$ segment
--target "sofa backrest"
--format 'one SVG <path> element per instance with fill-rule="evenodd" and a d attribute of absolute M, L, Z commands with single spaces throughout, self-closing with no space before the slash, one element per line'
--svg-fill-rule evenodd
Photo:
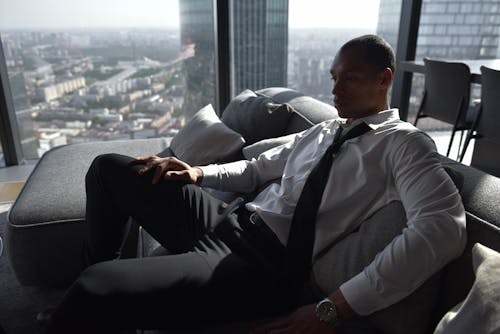
<path fill-rule="evenodd" d="M 464 183 L 460 191 L 466 212 L 467 236 L 467 244 L 464 253 L 445 267 L 442 277 L 441 288 L 437 299 L 438 303 L 434 311 L 431 331 L 446 312 L 465 298 L 473 284 L 475 278 L 472 265 L 472 246 L 478 242 L 490 248 L 500 252 L 500 208 L 498 200 L 500 196 L 500 178 L 492 176 L 472 167 L 461 164 L 445 157 L 441 157 L 442 164 L 464 175 Z"/>
<path fill-rule="evenodd" d="M 275 103 L 287 103 L 293 108 L 294 113 L 291 117 L 283 135 L 286 135 L 302 131 L 308 128 L 312 125 L 319 123 L 326 120 L 339 117 L 337 111 L 332 105 L 330 105 L 292 89 L 279 87 L 272 87 L 257 91 L 257 93 L 269 96 Z"/>

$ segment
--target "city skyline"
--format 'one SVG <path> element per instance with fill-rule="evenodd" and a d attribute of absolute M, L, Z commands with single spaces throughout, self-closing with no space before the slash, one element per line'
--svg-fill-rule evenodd
<path fill-rule="evenodd" d="M 178 0 L 124 0 L 116 1 L 108 0 L 104 1 L 100 0 L 73 1 L 69 7 L 67 0 L 18 0 L 14 2 L 7 0 L 0 0 L 0 30 L 61 29 L 116 28 L 179 28 L 179 11 Z M 378 21 L 379 0 L 352 0 L 348 2 L 340 0 L 289 0 L 289 28 L 352 28 L 375 29 Z M 363 8 L 362 12 L 358 8 Z"/>

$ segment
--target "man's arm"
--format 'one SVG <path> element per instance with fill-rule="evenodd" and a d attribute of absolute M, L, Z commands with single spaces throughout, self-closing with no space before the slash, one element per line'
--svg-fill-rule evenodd
<path fill-rule="evenodd" d="M 466 240 L 464 208 L 457 190 L 450 178 L 441 166 L 432 140 L 422 133 L 416 133 L 407 136 L 406 140 L 398 147 L 391 158 L 392 171 L 395 185 L 407 213 L 408 227 L 388 244 L 363 271 L 346 282 L 338 289 L 328 296 L 334 303 L 340 321 L 359 315 L 367 315 L 391 305 L 406 297 L 434 273 L 455 257 L 459 256 L 464 249 Z M 251 334 L 263 334 L 274 330 L 316 333 L 334 333 L 335 329 L 322 323 L 315 315 L 315 303 L 300 308 L 288 316 L 254 330 Z"/>
<path fill-rule="evenodd" d="M 400 146 L 395 149 L 390 159 L 396 189 L 405 208 L 408 220 L 408 227 L 388 244 L 363 271 L 340 286 L 341 293 L 354 312 L 361 315 L 367 315 L 396 303 L 418 288 L 422 283 L 451 260 L 461 254 L 466 244 L 465 214 L 459 193 L 452 181 L 441 166 L 434 144 L 427 135 L 419 132 L 408 134 Z"/>
<path fill-rule="evenodd" d="M 298 141 L 311 131 L 307 131 L 296 136 L 294 140 L 288 143 L 269 150 L 263 153 L 256 159 L 239 161 L 218 165 L 199 166 L 203 174 L 200 184 L 201 186 L 208 187 L 224 191 L 231 191 L 244 193 L 248 193 L 254 191 L 260 186 L 271 180 L 276 179 L 281 177 L 285 166 L 289 156 Z"/>

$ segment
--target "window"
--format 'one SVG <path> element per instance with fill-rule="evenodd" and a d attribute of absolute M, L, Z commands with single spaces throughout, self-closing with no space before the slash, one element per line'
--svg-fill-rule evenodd
<path fill-rule="evenodd" d="M 341 46 L 350 39 L 365 34 L 378 34 L 384 37 L 395 49 L 398 34 L 401 0 L 381 1 L 362 0 L 348 1 L 290 0 L 288 67 L 288 86 L 330 104 L 332 103 L 332 85 L 329 71 L 336 53 Z"/>
<path fill-rule="evenodd" d="M 421 60 L 425 57 L 437 59 L 458 60 L 489 59 L 498 58 L 500 51 L 499 31 L 500 27 L 500 1 L 471 1 L 454 0 L 437 3 L 431 0 L 423 0 L 416 53 L 416 59 Z M 414 74 L 413 78 L 408 121 L 413 122 L 420 104 L 423 93 L 425 77 L 420 74 Z M 419 121 L 419 128 L 431 131 L 450 130 L 453 126 L 431 119 L 423 119 Z M 472 85 L 472 99 L 480 99 L 480 85 Z"/>
<path fill-rule="evenodd" d="M 104 2 L 97 0 L 73 1 L 70 7 L 64 0 L 21 0 L 0 4 L 0 35 L 3 46 L 10 85 L 25 158 L 36 159 L 50 149 L 60 145 L 91 141 L 146 138 L 174 135 L 194 113 L 206 104 L 215 102 L 213 11 L 211 0 L 157 0 Z"/>
<path fill-rule="evenodd" d="M 0 147 L 0 168 L 3 167 L 5 167 L 5 160 L 1 146 Z"/>
<path fill-rule="evenodd" d="M 246 89 L 258 90 L 263 88 L 276 86 L 287 87 L 287 59 L 288 37 L 288 0 L 258 0 L 254 1 L 240 0 L 231 0 L 230 5 L 230 50 L 231 72 L 231 95 L 235 95 Z"/>

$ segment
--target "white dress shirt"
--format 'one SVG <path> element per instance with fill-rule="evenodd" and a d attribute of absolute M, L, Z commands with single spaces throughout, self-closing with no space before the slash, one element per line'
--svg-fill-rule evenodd
<path fill-rule="evenodd" d="M 301 134 L 293 141 L 264 152 L 256 159 L 201 167 L 204 175 L 201 185 L 225 191 L 252 192 L 274 179 L 282 181 L 266 186 L 246 207 L 251 211 L 256 211 L 284 245 L 286 244 L 295 207 L 310 171 L 331 144 L 339 126 L 344 127 L 343 135 L 360 122 L 366 122 L 373 130 L 359 137 L 348 140 L 344 143 L 334 160 L 317 215 L 313 260 L 324 249 L 330 245 L 345 231 L 351 231 L 375 212 L 392 201 L 401 201 L 406 211 L 407 227 L 385 247 L 363 271 L 341 285 L 340 289 L 350 305 L 358 314 L 366 315 L 395 303 L 411 293 L 435 272 L 462 252 L 466 243 L 465 214 L 458 190 L 440 164 L 434 142 L 428 135 L 406 122 L 400 121 L 398 109 L 390 109 L 355 121 L 348 127 L 342 119 L 324 121 Z"/>

